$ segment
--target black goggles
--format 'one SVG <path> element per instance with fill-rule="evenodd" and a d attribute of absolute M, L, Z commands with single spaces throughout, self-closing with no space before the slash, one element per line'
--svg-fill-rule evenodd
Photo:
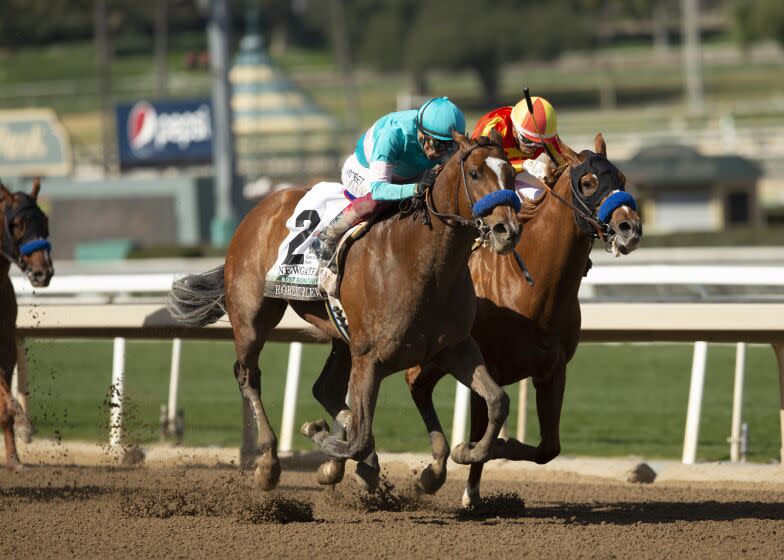
<path fill-rule="evenodd" d="M 442 140 L 435 138 L 431 136 L 428 136 L 427 139 L 433 149 L 439 153 L 453 153 L 456 149 L 456 142 L 453 140 Z"/>

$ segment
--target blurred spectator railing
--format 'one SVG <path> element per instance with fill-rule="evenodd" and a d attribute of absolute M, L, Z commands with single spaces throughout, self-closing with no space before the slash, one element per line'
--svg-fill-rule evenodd
<path fill-rule="evenodd" d="M 160 271 L 146 274 L 76 274 L 55 276 L 49 288 L 36 290 L 19 276 L 12 277 L 20 303 L 18 324 L 20 337 L 115 337 L 111 445 L 120 445 L 121 439 L 125 337 L 162 339 L 174 338 L 169 398 L 166 421 L 175 424 L 179 373 L 180 338 L 231 339 L 231 328 L 226 318 L 207 328 L 187 328 L 177 324 L 162 306 L 176 273 Z M 784 303 L 738 301 L 673 303 L 659 298 L 653 302 L 628 301 L 628 296 L 623 296 L 620 301 L 607 298 L 582 303 L 582 340 L 604 342 L 645 341 L 700 341 L 695 344 L 683 454 L 683 463 L 695 462 L 708 341 L 738 343 L 730 455 L 736 460 L 741 444 L 741 410 L 746 342 L 770 343 L 778 358 L 781 389 L 782 455 L 784 460 Z M 784 292 L 784 266 L 737 266 L 604 265 L 595 267 L 583 281 L 584 289 L 617 289 L 638 286 L 745 287 L 752 292 L 765 286 Z M 281 451 L 291 450 L 302 343 L 324 341 L 324 336 L 289 310 L 270 339 L 293 342 L 290 351 L 280 444 Z M 465 438 L 469 390 L 458 384 L 452 434 L 453 443 Z M 27 387 L 27 373 L 22 359 L 17 382 L 19 387 Z M 525 426 L 518 418 L 518 438 L 524 438 Z M 243 442 L 253 442 L 253 434 L 245 430 Z M 521 399 L 527 386 L 524 381 L 520 385 Z M 244 449 L 252 449 L 252 443 L 246 443 Z M 522 399 L 521 411 L 527 410 Z"/>

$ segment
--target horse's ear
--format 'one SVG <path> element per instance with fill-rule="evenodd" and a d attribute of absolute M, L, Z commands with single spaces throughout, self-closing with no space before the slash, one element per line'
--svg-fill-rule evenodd
<path fill-rule="evenodd" d="M 494 128 L 492 128 L 488 134 L 488 138 L 492 141 L 497 144 L 502 145 L 503 141 L 503 138 L 498 130 Z"/>
<path fill-rule="evenodd" d="M 0 197 L 2 200 L 11 204 L 13 203 L 13 195 L 0 180 Z"/>
<path fill-rule="evenodd" d="M 35 177 L 33 181 L 32 191 L 31 191 L 30 195 L 33 199 L 37 199 L 37 197 L 40 191 L 41 185 L 40 177 Z"/>
<path fill-rule="evenodd" d="M 579 163 L 579 156 L 571 147 L 567 145 L 562 141 L 560 141 L 561 153 L 564 157 L 572 163 Z"/>
<path fill-rule="evenodd" d="M 597 133 L 595 140 L 595 152 L 601 154 L 606 157 L 607 153 L 606 143 L 603 137 L 602 133 Z"/>
<path fill-rule="evenodd" d="M 467 136 L 460 133 L 453 129 L 452 133 L 452 137 L 462 149 L 468 149 L 470 146 L 470 141 Z"/>

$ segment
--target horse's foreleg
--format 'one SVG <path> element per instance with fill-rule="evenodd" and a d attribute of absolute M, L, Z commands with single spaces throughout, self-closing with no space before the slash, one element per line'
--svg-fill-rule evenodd
<path fill-rule="evenodd" d="M 533 381 L 536 392 L 537 414 L 540 426 L 540 444 L 536 447 L 522 443 L 514 439 L 507 440 L 499 454 L 503 458 L 516 461 L 523 460 L 544 464 L 552 460 L 560 454 L 560 419 L 565 388 L 565 379 L 566 365 L 559 367 L 547 380 L 539 381 L 534 377 Z"/>
<path fill-rule="evenodd" d="M 432 396 L 435 385 L 447 373 L 437 367 L 429 366 L 421 367 L 417 366 L 408 370 L 406 374 L 406 380 L 412 397 L 424 422 L 430 438 L 433 462 L 424 469 L 420 476 L 420 483 L 424 492 L 428 494 L 434 494 L 443 486 L 447 476 L 447 459 L 449 458 L 450 448 L 433 403 Z"/>
<path fill-rule="evenodd" d="M 351 357 L 349 348 L 342 340 L 334 339 L 333 349 L 319 377 L 313 387 L 313 395 L 325 408 L 333 419 L 331 435 L 342 440 L 347 440 L 347 431 L 351 430 L 353 416 L 345 401 L 351 368 Z M 379 467 L 377 455 L 373 449 L 364 460 L 358 462 L 354 478 L 367 491 L 375 490 L 379 482 Z M 317 481 L 323 485 L 333 485 L 342 481 L 345 471 L 345 459 L 332 458 L 321 464 L 317 473 Z M 302 425 L 301 433 L 312 438 L 319 431 L 327 431 L 328 427 L 322 419 Z"/>
<path fill-rule="evenodd" d="M 22 465 L 18 457 L 15 441 L 14 430 L 14 409 L 10 386 L 10 375 L 7 375 L 5 371 L 0 370 L 0 426 L 3 430 L 5 447 L 6 462 L 7 468 L 13 471 L 17 471 L 22 469 Z"/>
<path fill-rule="evenodd" d="M 490 375 L 486 367 L 478 346 L 472 336 L 440 354 L 435 361 L 439 366 L 448 371 L 460 382 L 469 387 L 485 401 L 488 411 L 488 425 L 480 441 L 460 444 L 452 450 L 451 457 L 457 464 L 468 464 L 486 461 L 493 458 L 493 452 L 498 435 L 508 415 L 509 409 L 509 397 Z"/>
<path fill-rule="evenodd" d="M 258 364 L 260 353 L 268 334 L 280 320 L 286 308 L 286 301 L 267 298 L 256 313 L 236 314 L 232 318 L 237 359 L 233 368 L 241 393 L 249 404 L 255 418 L 257 430 L 257 451 L 260 456 L 256 461 L 255 479 L 260 488 L 267 491 L 275 488 L 279 480 L 281 470 L 277 454 L 277 437 L 272 429 L 261 399 L 261 371 Z"/>
<path fill-rule="evenodd" d="M 331 433 L 335 438 L 346 440 L 346 428 L 350 427 L 351 413 L 345 401 L 348 388 L 349 376 L 351 368 L 351 358 L 349 348 L 342 340 L 334 339 L 332 345 L 332 351 L 320 375 L 313 386 L 312 392 L 317 401 L 324 407 L 333 419 L 332 429 Z M 324 485 L 333 485 L 339 483 L 343 478 L 345 470 L 345 460 L 330 459 L 320 465 L 317 475 L 318 483 Z M 309 433 L 313 434 L 317 431 L 329 429 L 325 422 L 318 420 L 304 424 L 301 431 L 305 436 Z"/>
<path fill-rule="evenodd" d="M 375 365 L 364 358 L 353 358 L 349 387 L 353 409 L 350 428 L 348 432 L 348 442 L 336 437 L 324 429 L 316 429 L 314 425 L 309 430 L 307 424 L 303 428 L 303 432 L 321 447 L 326 454 L 335 459 L 353 459 L 359 461 L 366 459 L 373 451 L 372 423 L 380 385 L 381 377 L 377 371 Z"/>

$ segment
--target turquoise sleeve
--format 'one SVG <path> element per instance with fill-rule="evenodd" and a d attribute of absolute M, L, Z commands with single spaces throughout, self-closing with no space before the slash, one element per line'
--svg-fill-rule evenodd
<path fill-rule="evenodd" d="M 390 200 L 388 201 L 401 200 L 413 196 L 416 185 L 415 183 L 407 184 L 393 184 L 381 181 L 371 182 L 371 197 L 375 200 Z"/>

